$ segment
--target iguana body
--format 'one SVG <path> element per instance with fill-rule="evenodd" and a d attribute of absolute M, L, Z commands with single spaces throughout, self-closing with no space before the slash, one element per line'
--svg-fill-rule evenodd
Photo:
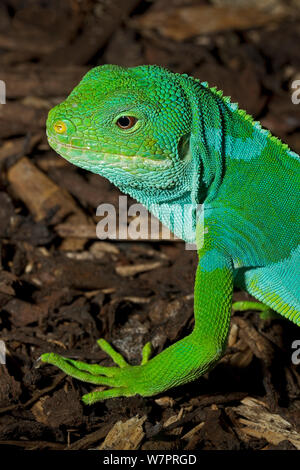
<path fill-rule="evenodd" d="M 156 66 L 143 66 L 127 69 L 114 66 L 103 66 L 92 69 L 64 102 L 50 111 L 47 123 L 47 133 L 50 145 L 61 155 L 72 163 L 106 177 L 124 192 L 129 194 L 154 212 L 175 234 L 179 232 L 179 219 L 168 220 L 164 204 L 190 204 L 193 210 L 190 231 L 186 230 L 188 241 L 196 223 L 199 262 L 196 274 L 194 310 L 195 314 L 195 327 L 191 334 L 149 360 L 150 351 L 149 344 L 144 348 L 142 366 L 131 366 L 102 339 L 99 345 L 110 354 L 119 367 L 105 367 L 77 362 L 52 353 L 42 355 L 42 361 L 54 364 L 73 376 L 92 383 L 106 385 L 112 388 L 85 395 L 84 402 L 91 403 L 108 397 L 136 395 L 150 396 L 197 378 L 215 364 L 225 349 L 229 328 L 234 284 L 241 287 L 283 316 L 300 325 L 299 238 L 299 156 L 234 104 L 219 91 L 186 75 L 175 74 Z M 204 217 L 199 221 L 196 216 L 196 204 L 202 204 Z"/>

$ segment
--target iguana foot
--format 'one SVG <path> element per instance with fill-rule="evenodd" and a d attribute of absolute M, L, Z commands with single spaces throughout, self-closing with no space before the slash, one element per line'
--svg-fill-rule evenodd
<path fill-rule="evenodd" d="M 82 381 L 100 385 L 109 386 L 114 388 L 102 391 L 94 391 L 83 396 L 82 399 L 85 404 L 92 404 L 98 401 L 114 397 L 131 396 L 138 394 L 143 394 L 139 388 L 138 381 L 139 369 L 149 361 L 152 350 L 150 341 L 144 347 L 142 353 L 142 360 L 140 366 L 132 366 L 128 364 L 121 354 L 119 354 L 104 338 L 97 341 L 101 349 L 107 353 L 119 367 L 106 367 L 95 364 L 90 364 L 64 357 L 54 353 L 46 353 L 41 355 L 40 359 L 42 362 L 51 364 L 56 366 L 69 375 Z"/>
<path fill-rule="evenodd" d="M 88 364 L 51 353 L 42 354 L 40 361 L 55 365 L 71 376 L 80 380 L 91 383 L 111 387 L 106 390 L 97 390 L 82 397 L 85 404 L 92 404 L 101 400 L 116 397 L 140 395 L 144 397 L 155 395 L 176 386 L 195 380 L 209 370 L 219 359 L 225 346 L 225 334 L 223 338 L 203 336 L 200 330 L 195 329 L 191 334 L 167 348 L 155 357 L 150 359 L 151 349 L 151 344 L 147 343 L 143 348 L 142 361 L 139 366 L 132 366 L 103 339 L 98 341 L 99 346 L 114 360 L 118 367 L 106 367 L 92 364 Z"/>
<path fill-rule="evenodd" d="M 250 310 L 259 311 L 261 315 L 259 315 L 262 320 L 281 318 L 281 316 L 275 312 L 268 306 L 262 303 L 253 301 L 238 301 L 233 303 L 232 308 L 233 311 L 243 311 Z"/>

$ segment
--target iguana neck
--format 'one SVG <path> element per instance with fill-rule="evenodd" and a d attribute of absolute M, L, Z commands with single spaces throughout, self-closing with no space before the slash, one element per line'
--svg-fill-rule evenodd
<path fill-rule="evenodd" d="M 119 189 L 124 193 L 128 194 L 142 204 L 156 217 L 173 233 L 178 237 L 184 239 L 185 241 L 193 243 L 195 239 L 196 219 L 196 209 L 197 205 L 192 196 L 193 180 L 194 171 L 191 162 L 182 169 L 181 178 L 181 183 L 180 187 L 176 186 L 172 188 L 161 190 L 154 188 L 145 190 L 131 186 L 118 184 Z M 185 223 L 183 227 L 182 220 L 186 217 Z"/>

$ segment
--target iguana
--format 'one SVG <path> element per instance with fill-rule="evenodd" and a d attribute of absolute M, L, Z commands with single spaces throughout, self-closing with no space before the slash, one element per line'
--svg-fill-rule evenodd
<path fill-rule="evenodd" d="M 194 297 L 195 326 L 191 334 L 170 346 L 154 358 L 150 358 L 151 347 L 149 342 L 143 349 L 141 366 L 132 366 L 103 339 L 98 341 L 100 347 L 110 355 L 117 366 L 107 367 L 77 361 L 48 352 L 40 357 L 42 362 L 53 364 L 77 379 L 111 388 L 83 395 L 83 401 L 88 404 L 108 398 L 133 395 L 152 396 L 175 386 L 194 380 L 210 369 L 221 357 L 225 349 L 229 329 L 234 285 L 245 290 L 260 301 L 262 310 L 267 306 L 300 326 L 299 237 L 299 156 L 291 150 L 217 89 L 187 75 L 174 73 L 158 66 L 140 66 L 127 69 L 112 65 L 103 65 L 90 70 L 65 101 L 51 109 L 47 122 L 47 135 L 50 146 L 59 154 L 73 164 L 101 175 L 149 208 L 156 207 L 156 215 L 176 233 L 179 223 L 178 219 L 165 221 L 165 205 L 191 204 L 193 216 L 191 224 L 196 223 L 196 237 L 199 259 L 196 274 Z M 204 216 L 198 221 L 196 207 L 202 206 Z"/>

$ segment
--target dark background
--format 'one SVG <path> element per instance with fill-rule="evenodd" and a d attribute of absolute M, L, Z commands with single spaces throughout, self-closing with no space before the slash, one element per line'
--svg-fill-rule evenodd
<path fill-rule="evenodd" d="M 188 333 L 193 326 L 193 281 L 197 261 L 195 252 L 186 251 L 181 242 L 100 242 L 95 238 L 96 208 L 102 202 L 118 203 L 119 192 L 104 179 L 70 165 L 49 148 L 45 135 L 45 120 L 49 109 L 64 99 L 91 66 L 111 63 L 127 66 L 158 64 L 177 72 L 187 73 L 217 86 L 296 151 L 300 151 L 300 108 L 291 102 L 291 82 L 300 78 L 300 1 L 271 0 L 151 1 L 127 0 L 89 0 L 41 1 L 2 0 L 0 4 L 0 80 L 6 81 L 7 103 L 0 106 L 0 337 L 7 346 L 7 366 L 0 365 L 0 446 L 11 449 L 82 449 L 102 447 L 108 449 L 300 449 L 299 367 L 292 364 L 292 342 L 299 337 L 299 329 L 284 319 L 262 321 L 256 312 L 234 313 L 228 351 L 215 369 L 196 382 L 147 399 L 139 397 L 115 399 L 89 407 L 82 407 L 80 396 L 93 388 L 66 376 L 53 367 L 33 368 L 34 361 L 45 351 L 54 351 L 79 359 L 110 365 L 110 361 L 96 346 L 96 338 L 105 337 L 132 363 L 138 364 L 143 343 L 152 339 L 156 353 Z M 244 292 L 235 292 L 235 299 L 249 298 Z M 124 423 L 117 434 L 113 426 L 120 420 Z"/>

